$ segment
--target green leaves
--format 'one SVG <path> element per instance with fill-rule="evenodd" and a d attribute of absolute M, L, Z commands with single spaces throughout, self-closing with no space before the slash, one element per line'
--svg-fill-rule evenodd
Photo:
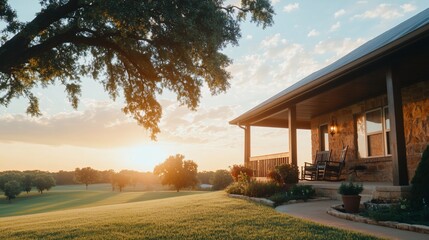
<path fill-rule="evenodd" d="M 249 15 L 251 21 L 265 28 L 273 24 L 273 10 L 268 0 L 241 0 L 241 6 L 224 6 L 223 1 L 203 0 L 143 1 L 92 0 L 41 0 L 42 11 L 31 21 L 24 24 L 17 22 L 15 12 L 9 6 L 6 0 L 0 0 L 0 18 L 10 24 L 3 31 L 5 35 L 0 50 L 0 104 L 7 105 L 11 99 L 22 95 L 29 99 L 28 115 L 40 116 L 37 97 L 30 93 L 36 85 L 45 87 L 57 82 L 64 85 L 71 105 L 77 109 L 81 92 L 80 85 L 80 77 L 87 76 L 100 80 L 113 100 L 120 94 L 125 98 L 124 112 L 132 116 L 136 121 L 150 132 L 153 140 L 160 131 L 158 124 L 162 115 L 162 108 L 155 97 L 166 89 L 176 93 L 178 102 L 193 110 L 198 107 L 201 94 L 201 87 L 206 83 L 212 94 L 219 94 L 228 90 L 230 74 L 225 70 L 232 61 L 220 51 L 229 44 L 236 45 L 241 37 L 239 23 Z"/>

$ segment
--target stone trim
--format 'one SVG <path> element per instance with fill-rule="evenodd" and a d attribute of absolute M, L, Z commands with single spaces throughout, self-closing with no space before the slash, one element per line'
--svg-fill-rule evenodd
<path fill-rule="evenodd" d="M 390 221 L 376 221 L 372 219 L 361 216 L 354 214 L 344 213 L 337 210 L 335 208 L 340 206 L 342 205 L 334 205 L 327 209 L 327 213 L 332 216 L 352 221 L 369 224 L 382 226 L 404 230 L 416 232 L 420 233 L 429 234 L 429 226 L 420 225 L 403 223 L 396 222 Z"/>

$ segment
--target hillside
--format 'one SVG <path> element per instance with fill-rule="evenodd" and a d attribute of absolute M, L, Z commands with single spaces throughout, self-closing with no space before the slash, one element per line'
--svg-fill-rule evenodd
<path fill-rule="evenodd" d="M 4 217 L 0 219 L 0 239 L 32 239 L 36 238 L 51 239 L 81 238 L 92 239 L 119 239 L 123 238 L 166 239 L 374 239 L 363 235 L 313 224 L 277 213 L 271 208 L 242 200 L 229 198 L 222 192 L 209 192 L 209 193 L 139 202 L 67 210 L 22 216 Z"/>

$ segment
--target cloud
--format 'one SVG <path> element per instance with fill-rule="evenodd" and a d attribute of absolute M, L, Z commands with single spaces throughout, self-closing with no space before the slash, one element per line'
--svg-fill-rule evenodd
<path fill-rule="evenodd" d="M 334 17 L 337 18 L 342 16 L 347 12 L 343 9 L 341 9 L 339 10 L 334 13 Z"/>
<path fill-rule="evenodd" d="M 361 45 L 366 42 L 366 40 L 361 38 L 360 38 L 353 40 L 349 38 L 344 38 L 346 39 L 338 40 L 332 40 L 320 41 L 314 48 L 314 53 L 316 54 L 320 54 L 320 55 L 328 53 L 335 54 L 330 58 L 325 60 L 328 62 L 332 62 L 337 59 L 347 54 Z"/>
<path fill-rule="evenodd" d="M 271 1 L 272 5 L 274 5 L 280 2 L 280 0 L 273 0 Z"/>
<path fill-rule="evenodd" d="M 246 35 L 246 39 L 249 40 L 253 39 L 253 36 L 251 35 Z"/>
<path fill-rule="evenodd" d="M 330 29 L 331 32 L 335 31 L 339 29 L 341 25 L 340 22 L 337 22 L 331 26 Z"/>
<path fill-rule="evenodd" d="M 138 141 L 146 140 L 149 138 L 143 128 L 138 126 L 135 121 L 127 117 L 120 109 L 118 105 L 105 102 L 92 102 L 87 104 L 87 110 L 83 111 L 67 112 L 63 112 L 52 115 L 39 118 L 33 118 L 20 114 L 11 114 L 5 115 L 0 118 L 0 142 L 20 142 L 58 146 L 65 145 L 70 145 L 84 147 L 106 148 L 118 146 L 123 146 Z"/>
<path fill-rule="evenodd" d="M 375 8 L 371 10 L 368 10 L 361 14 L 354 15 L 351 19 L 371 19 L 380 18 L 386 20 L 388 20 L 398 18 L 403 16 L 403 13 L 405 13 L 408 11 L 412 11 L 416 8 L 414 6 L 410 4 L 405 4 L 400 6 L 402 7 L 398 8 L 397 7 L 397 6 L 390 4 L 380 4 Z"/>
<path fill-rule="evenodd" d="M 312 37 L 320 35 L 320 32 L 316 31 L 318 30 L 312 29 L 307 35 L 307 37 Z"/>
<path fill-rule="evenodd" d="M 416 10 L 416 6 L 415 6 L 411 4 L 404 4 L 400 6 L 401 8 L 404 12 L 405 13 L 411 12 Z"/>
<path fill-rule="evenodd" d="M 299 3 L 293 3 L 289 4 L 285 6 L 284 5 L 283 12 L 287 12 L 288 13 L 293 11 L 299 9 Z"/>

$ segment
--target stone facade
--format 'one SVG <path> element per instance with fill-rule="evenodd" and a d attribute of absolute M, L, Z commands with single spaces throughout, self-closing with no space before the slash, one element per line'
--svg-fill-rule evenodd
<path fill-rule="evenodd" d="M 358 143 L 359 139 L 359 134 L 363 129 L 358 129 L 365 113 L 370 110 L 387 106 L 387 98 L 385 94 L 371 99 L 369 99 L 324 115 L 318 116 L 312 119 L 311 126 L 312 153 L 313 159 L 317 150 L 320 150 L 320 134 L 319 127 L 326 124 L 330 125 L 333 118 L 337 121 L 337 133 L 332 136 L 329 134 L 329 147 L 332 151 L 331 159 L 338 160 L 340 156 L 341 149 L 347 145 L 349 146 L 346 160 L 346 166 L 342 178 L 346 179 L 352 173 L 349 168 L 357 165 L 366 167 L 366 170 L 353 172 L 356 176 L 356 180 L 361 181 L 388 182 L 392 182 L 392 161 L 391 156 L 366 157 L 358 146 L 362 146 L 362 143 Z M 413 176 L 421 157 L 422 153 L 429 144 L 429 81 L 425 81 L 403 88 L 402 92 L 404 121 L 404 129 L 406 141 L 407 161 L 409 180 L 411 180 Z"/>

